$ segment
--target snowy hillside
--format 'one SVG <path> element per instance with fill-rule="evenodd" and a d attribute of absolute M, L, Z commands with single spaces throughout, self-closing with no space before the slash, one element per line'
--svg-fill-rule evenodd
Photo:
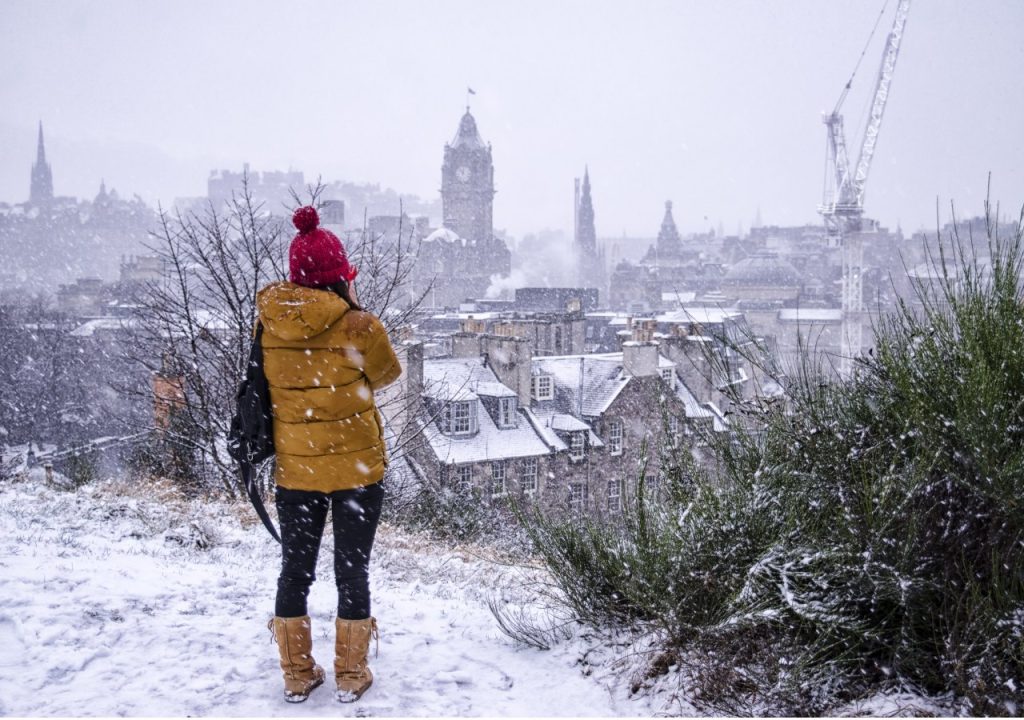
<path fill-rule="evenodd" d="M 623 665 L 637 660 L 635 651 L 588 653 L 586 637 L 577 637 L 547 652 L 519 646 L 500 632 L 487 606 L 487 598 L 523 594 L 523 571 L 458 552 L 447 551 L 388 527 L 380 528 L 372 569 L 373 605 L 381 627 L 379 657 L 370 659 L 377 681 L 360 703 L 338 706 L 330 689 L 315 691 L 307 703 L 296 706 L 283 702 L 276 649 L 266 625 L 271 613 L 278 561 L 277 547 L 258 523 L 225 505 L 189 503 L 107 483 L 64 492 L 47 486 L 37 477 L 0 487 L 0 715 L 501 715 L 508 716 L 575 715 L 605 716 L 687 712 L 678 706 L 662 709 L 650 700 L 630 697 Z M 314 653 L 321 665 L 330 666 L 333 648 L 332 617 L 334 598 L 328 533 L 310 602 L 314 625 Z"/>

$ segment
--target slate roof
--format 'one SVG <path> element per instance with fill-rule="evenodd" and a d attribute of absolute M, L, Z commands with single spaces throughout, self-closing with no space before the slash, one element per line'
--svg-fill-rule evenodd
<path fill-rule="evenodd" d="M 597 417 L 604 413 L 631 380 L 623 371 L 623 353 L 616 353 L 538 357 L 533 359 L 533 374 L 551 375 L 555 386 L 555 407 L 561 412 L 584 417 Z M 673 368 L 676 364 L 664 356 L 659 355 L 659 370 Z"/>
<path fill-rule="evenodd" d="M 561 451 L 568 450 L 568 445 L 557 432 L 586 431 L 588 435 L 588 441 L 591 447 L 601 447 L 605 444 L 594 432 L 588 424 L 573 417 L 564 414 L 547 411 L 539 411 L 535 409 L 524 409 L 524 413 L 529 420 L 540 437 L 555 451 Z"/>
<path fill-rule="evenodd" d="M 468 108 L 461 119 L 459 127 L 455 136 L 451 143 L 451 147 L 456 148 L 484 149 L 485 145 L 479 134 L 475 120 Z"/>
<path fill-rule="evenodd" d="M 492 370 L 485 366 L 481 358 L 464 358 L 448 359 L 433 359 L 424 362 L 423 377 L 424 396 L 451 401 L 477 397 L 475 389 L 479 383 L 500 383 Z"/>
<path fill-rule="evenodd" d="M 522 408 L 517 414 L 517 427 L 498 429 L 481 402 L 474 402 L 479 430 L 475 435 L 455 437 L 443 434 L 433 419 L 425 420 L 423 434 L 438 460 L 444 463 L 475 463 L 521 457 L 539 456 L 549 454 L 550 448 L 526 417 Z M 497 396 L 515 396 L 515 393 L 499 382 L 492 370 L 484 366 L 480 358 L 460 358 L 455 359 L 432 360 L 424 362 L 424 395 L 443 400 L 477 400 L 479 395 L 495 396 L 504 388 L 506 393 Z"/>
<path fill-rule="evenodd" d="M 785 260 L 772 253 L 759 253 L 746 258 L 732 265 L 727 271 L 723 279 L 723 284 L 770 285 L 799 285 L 801 281 L 800 273 L 789 263 Z"/>
<path fill-rule="evenodd" d="M 685 413 L 687 418 L 706 418 L 713 417 L 714 413 L 709 409 L 701 404 L 685 384 L 682 380 L 677 379 L 675 390 L 676 394 L 683 403 L 685 408 Z"/>
<path fill-rule="evenodd" d="M 563 412 L 586 417 L 597 417 L 607 409 L 630 380 L 622 372 L 621 352 L 617 358 L 600 355 L 550 356 L 533 359 L 533 373 L 552 376 L 555 387 L 555 406 Z"/>

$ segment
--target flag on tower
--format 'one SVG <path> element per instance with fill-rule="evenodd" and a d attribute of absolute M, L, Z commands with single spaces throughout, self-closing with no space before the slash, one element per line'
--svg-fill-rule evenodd
<path fill-rule="evenodd" d="M 467 90 L 469 94 L 474 95 L 476 94 L 474 90 L 470 87 L 467 87 Z"/>

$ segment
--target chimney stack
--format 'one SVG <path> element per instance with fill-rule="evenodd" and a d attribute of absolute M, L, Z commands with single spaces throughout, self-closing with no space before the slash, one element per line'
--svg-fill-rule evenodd
<path fill-rule="evenodd" d="M 640 341 L 632 340 L 623 343 L 623 368 L 626 375 L 630 377 L 646 377 L 658 375 L 659 355 L 659 343 L 652 341 Z"/>

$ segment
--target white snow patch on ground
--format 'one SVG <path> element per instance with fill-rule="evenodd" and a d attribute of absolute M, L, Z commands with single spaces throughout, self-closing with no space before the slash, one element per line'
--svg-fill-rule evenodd
<path fill-rule="evenodd" d="M 510 569 L 460 553 L 450 553 L 413 536 L 382 526 L 375 549 L 371 574 L 374 608 L 381 629 L 379 657 L 370 656 L 376 682 L 360 702 L 343 706 L 333 700 L 332 664 L 334 600 L 330 534 L 325 539 L 310 603 L 314 634 L 314 655 L 328 672 L 328 682 L 301 705 L 284 703 L 276 649 L 266 625 L 271 614 L 279 559 L 277 546 L 258 523 L 243 527 L 233 509 L 218 503 L 161 504 L 141 493 L 118 493 L 115 487 L 91 486 L 65 493 L 33 479 L 0 485 L 0 715 L 393 716 L 633 716 L 659 713 L 656 700 L 630 697 L 619 651 L 605 647 L 592 654 L 583 635 L 545 652 L 519 646 L 500 632 L 486 605 L 487 597 L 523 586 Z M 586 660 L 604 654 L 608 661 Z"/>
<path fill-rule="evenodd" d="M 878 693 L 871 697 L 837 709 L 834 715 L 839 717 L 953 717 L 949 698 L 934 699 L 910 692 L 893 692 Z"/>

